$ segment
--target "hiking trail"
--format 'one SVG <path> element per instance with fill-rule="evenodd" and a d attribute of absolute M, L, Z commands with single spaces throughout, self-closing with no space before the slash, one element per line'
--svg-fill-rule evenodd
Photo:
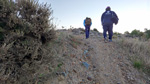
<path fill-rule="evenodd" d="M 63 64 L 61 70 L 56 72 L 63 74 L 57 74 L 56 78 L 49 81 L 46 83 L 49 84 L 51 82 L 50 84 L 148 84 L 144 78 L 138 70 L 133 67 L 128 57 L 122 48 L 116 45 L 115 41 L 106 43 L 103 40 L 103 35 L 100 33 L 93 31 L 90 32 L 90 36 L 89 39 L 85 39 L 85 35 L 81 30 L 77 29 L 78 30 L 67 31 L 69 30 L 59 31 L 62 32 L 68 36 L 74 36 L 69 39 L 72 39 L 71 42 L 66 41 L 64 44 L 65 46 L 60 53 L 63 53 L 62 58 L 64 58 Z M 75 41 L 74 45 L 72 45 L 72 48 L 68 45 Z"/>

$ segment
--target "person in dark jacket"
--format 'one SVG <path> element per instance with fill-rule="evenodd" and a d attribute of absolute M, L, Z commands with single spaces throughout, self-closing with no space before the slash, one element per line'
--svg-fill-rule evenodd
<path fill-rule="evenodd" d="M 90 28 L 92 24 L 91 18 L 87 17 L 86 18 L 83 23 L 84 27 L 85 25 L 85 29 L 86 39 L 88 39 L 89 38 Z"/>
<path fill-rule="evenodd" d="M 113 11 L 110 10 L 112 9 L 108 6 L 106 9 L 106 11 L 102 14 L 101 19 L 102 24 L 103 28 L 103 31 L 104 41 L 107 42 L 107 32 L 108 30 L 109 38 L 109 42 L 112 42 L 113 30 L 113 23 L 117 24 L 119 19 L 118 18 L 117 14 Z M 112 19 L 113 17 L 115 20 L 114 22 Z"/>

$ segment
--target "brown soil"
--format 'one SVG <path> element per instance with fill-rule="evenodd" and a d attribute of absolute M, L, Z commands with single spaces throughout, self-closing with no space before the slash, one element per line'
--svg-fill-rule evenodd
<path fill-rule="evenodd" d="M 112 42 L 105 43 L 103 40 L 103 38 L 102 34 L 96 35 L 92 32 L 89 39 L 85 39 L 85 37 L 84 32 L 81 32 L 81 34 L 75 34 L 70 30 L 66 31 L 63 31 L 64 35 L 69 36 L 74 36 L 67 39 L 63 45 L 65 45 L 60 53 L 63 54 L 59 57 L 63 58 L 63 64 L 61 67 L 60 71 L 56 71 L 60 73 L 64 72 L 65 74 L 65 76 L 61 75 L 63 74 L 59 74 L 52 80 L 50 80 L 46 83 L 49 84 L 149 84 L 143 75 L 143 73 L 134 68 L 128 57 L 128 54 L 124 52 L 124 51 L 121 47 L 116 45 L 115 40 Z M 85 62 L 89 64 L 89 68 L 86 68 L 83 64 L 83 62 Z M 73 41 L 69 41 L 70 39 L 74 39 Z M 64 39 L 66 39 L 65 36 Z M 74 46 L 73 44 L 74 42 Z"/>
<path fill-rule="evenodd" d="M 113 42 L 104 43 L 102 34 L 95 31 L 91 31 L 90 37 L 89 39 L 85 39 L 84 29 L 79 29 L 75 30 L 69 29 L 71 30 L 58 30 L 56 35 L 57 35 L 56 39 L 52 42 L 48 43 L 41 47 L 43 55 L 39 62 L 37 60 L 36 64 L 29 67 L 24 65 L 25 66 L 21 68 L 23 69 L 25 68 L 29 68 L 30 74 L 29 73 L 25 76 L 20 75 L 20 79 L 17 84 L 150 84 L 150 81 L 147 80 L 148 78 L 144 73 L 134 68 L 131 61 L 130 61 L 128 56 L 129 54 L 124 51 L 121 47 L 116 44 L 115 39 L 113 39 Z M 0 84 L 6 84 L 6 82 L 1 82 L 5 77 L 4 78 L 0 78 Z M 82 63 L 85 63 L 89 66 L 87 67 Z M 27 72 L 25 72 L 21 74 L 25 74 Z M 9 84 L 15 84 L 10 82 Z"/>

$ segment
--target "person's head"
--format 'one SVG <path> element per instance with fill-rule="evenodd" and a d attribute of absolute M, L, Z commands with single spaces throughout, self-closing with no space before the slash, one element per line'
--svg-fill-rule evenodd
<path fill-rule="evenodd" d="M 109 5 L 107 8 L 106 6 L 106 11 L 110 11 L 111 9 Z"/>

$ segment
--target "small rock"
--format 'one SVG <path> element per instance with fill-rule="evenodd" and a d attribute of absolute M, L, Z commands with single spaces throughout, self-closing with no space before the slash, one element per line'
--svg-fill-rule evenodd
<path fill-rule="evenodd" d="M 67 55 L 65 52 L 62 56 L 66 57 Z"/>
<path fill-rule="evenodd" d="M 129 75 L 128 77 L 127 75 L 127 78 L 133 81 L 135 79 L 133 77 Z"/>
<path fill-rule="evenodd" d="M 91 77 L 87 77 L 87 78 L 90 82 L 92 79 Z"/>
<path fill-rule="evenodd" d="M 64 72 L 62 72 L 62 75 L 66 77 L 68 75 Z"/>
<path fill-rule="evenodd" d="M 90 55 L 88 54 L 86 54 L 86 57 L 90 57 Z"/>
<path fill-rule="evenodd" d="M 78 72 L 74 69 L 72 70 L 76 73 Z"/>
<path fill-rule="evenodd" d="M 56 72 L 56 75 L 60 75 L 60 73 L 58 72 Z"/>
<path fill-rule="evenodd" d="M 3 63 L 3 61 L 4 60 L 0 59 L 0 63 Z"/>
<path fill-rule="evenodd" d="M 87 50 L 85 50 L 84 53 L 85 54 L 89 51 Z"/>
<path fill-rule="evenodd" d="M 85 82 L 84 78 L 83 80 L 82 78 L 82 82 Z"/>
<path fill-rule="evenodd" d="M 107 77 L 108 77 L 108 74 L 103 74 Z"/>
<path fill-rule="evenodd" d="M 72 62 L 72 65 L 75 65 L 76 63 L 77 62 Z"/>
<path fill-rule="evenodd" d="M 89 64 L 86 62 L 82 62 L 83 65 L 88 69 L 89 68 Z"/>
<path fill-rule="evenodd" d="M 67 73 L 63 72 L 56 72 L 57 77 L 58 76 L 61 75 L 65 77 L 66 75 L 67 77 Z"/>
<path fill-rule="evenodd" d="M 60 75 L 57 73 L 56 71 L 56 75 Z"/>
<path fill-rule="evenodd" d="M 80 64 L 83 60 L 84 59 L 79 59 Z"/>
<path fill-rule="evenodd" d="M 59 81 L 63 81 L 65 79 L 64 76 L 60 75 L 58 78 Z"/>
<path fill-rule="evenodd" d="M 51 67 L 48 68 L 49 72 L 52 72 L 54 69 Z"/>
<path fill-rule="evenodd" d="M 95 68 L 97 67 L 93 65 L 94 70 Z"/>
<path fill-rule="evenodd" d="M 150 81 L 150 77 L 148 77 L 149 82 Z"/>

